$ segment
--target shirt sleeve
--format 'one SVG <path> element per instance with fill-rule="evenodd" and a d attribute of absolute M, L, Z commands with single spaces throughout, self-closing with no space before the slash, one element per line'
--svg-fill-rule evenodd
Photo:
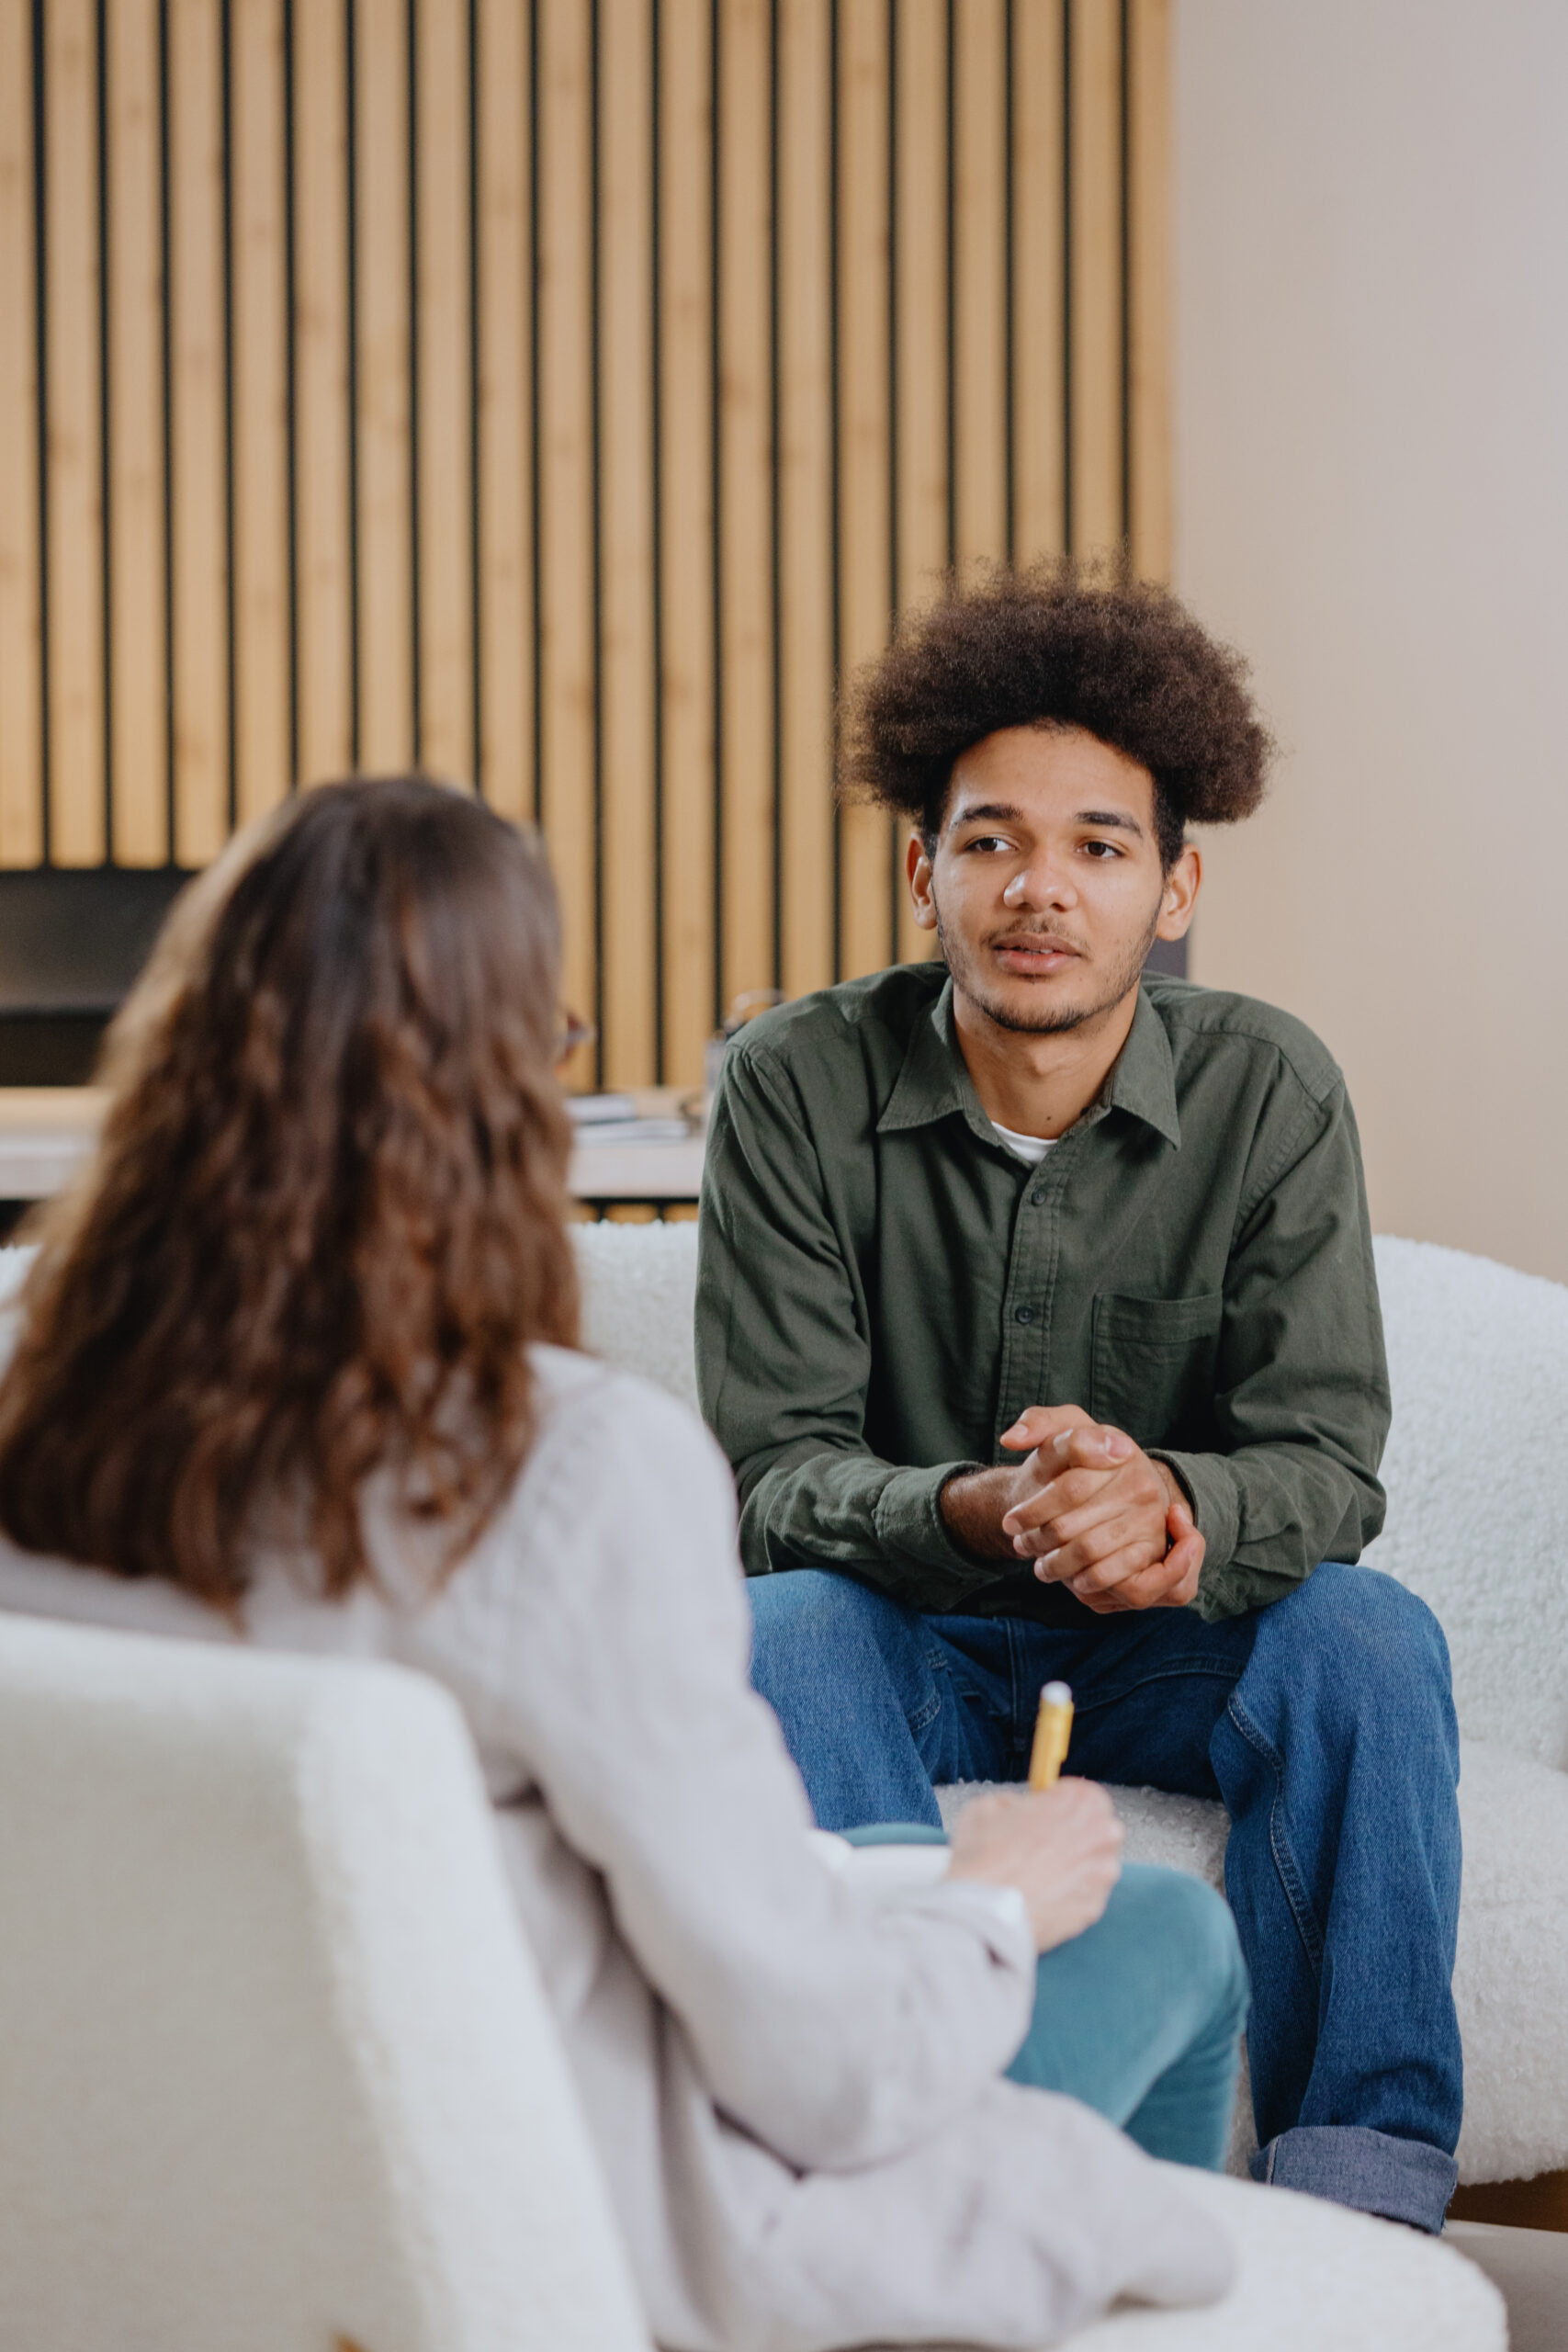
<path fill-rule="evenodd" d="M 1390 1421 L 1390 1392 L 1359 1138 L 1342 1080 L 1324 1102 L 1306 1095 L 1244 1204 L 1226 1272 L 1214 1405 L 1218 1447 L 1202 1453 L 1150 1449 L 1173 1470 L 1190 1498 L 1207 1549 L 1195 1606 L 1212 1621 L 1283 1598 L 1325 1558 L 1353 1562 L 1382 1527 L 1386 1498 L 1376 1476 Z"/>
<path fill-rule="evenodd" d="M 953 1543 L 939 1508 L 941 1487 L 958 1472 L 982 1465 L 962 1460 L 919 1468 L 892 1464 L 873 1453 L 863 1437 L 871 1355 L 867 1305 L 857 1272 L 847 1260 L 828 1205 L 826 1180 L 806 1116 L 786 1071 L 757 1053 L 731 1048 L 712 1113 L 701 1204 L 695 1347 L 701 1410 L 731 1462 L 741 1502 L 740 1551 L 749 1576 L 802 1567 L 849 1568 L 908 1606 L 949 1611 L 995 1578 L 995 1566 L 977 1563 Z"/>
<path fill-rule="evenodd" d="M 559 1835 L 603 1878 L 617 1932 L 687 2035 L 715 2104 L 795 2165 L 835 2169 L 877 2161 L 923 2140 L 1002 2072 L 1022 2038 L 1033 2003 L 1034 1953 L 1027 1924 L 976 1884 L 943 1884 L 873 1905 L 810 1850 L 808 1803 L 774 1718 L 746 1679 L 750 1618 L 736 1553 L 733 1488 L 723 1458 L 686 1408 L 622 1376 L 547 1437 L 522 1488 L 528 1569 L 519 1573 L 516 1533 L 500 1521 L 463 1572 L 466 1604 L 483 1617 L 486 1743 L 503 1743 L 534 1776 Z"/>

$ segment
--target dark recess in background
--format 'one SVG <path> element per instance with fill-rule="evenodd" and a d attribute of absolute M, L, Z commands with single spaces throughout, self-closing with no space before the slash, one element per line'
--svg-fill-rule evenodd
<path fill-rule="evenodd" d="M 144 964 L 168 908 L 190 875 L 180 868 L 100 868 L 0 870 L 0 1085 L 54 1086 L 81 1084 L 90 1079 L 105 1027 Z"/>

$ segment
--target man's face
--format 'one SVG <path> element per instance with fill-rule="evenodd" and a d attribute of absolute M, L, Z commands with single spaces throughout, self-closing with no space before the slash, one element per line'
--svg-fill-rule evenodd
<path fill-rule="evenodd" d="M 1185 931 L 1197 885 L 1197 854 L 1186 849 L 1170 875 L 1162 874 L 1156 833 L 1154 782 L 1148 769 L 1078 728 L 1029 728 L 1000 729 L 963 754 L 954 765 L 943 824 L 931 859 L 911 842 L 908 876 L 919 920 L 938 931 L 955 988 L 1002 1029 L 1040 1034 L 1074 1029 L 1121 1003 L 1134 987 L 1156 933 L 1178 937 Z"/>

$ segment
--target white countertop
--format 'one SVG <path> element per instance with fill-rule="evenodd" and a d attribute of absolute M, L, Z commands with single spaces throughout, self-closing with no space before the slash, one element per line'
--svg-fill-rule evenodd
<path fill-rule="evenodd" d="M 71 1180 L 93 1148 L 106 1098 L 101 1091 L 90 1088 L 0 1088 L 0 1200 L 33 1200 L 50 1197 Z M 605 1128 L 599 1136 L 581 1141 L 572 1155 L 568 1180 L 573 1195 L 588 1201 L 690 1201 L 698 1197 L 705 1144 L 701 1132 L 670 1142 L 615 1141 L 613 1128 Z"/>

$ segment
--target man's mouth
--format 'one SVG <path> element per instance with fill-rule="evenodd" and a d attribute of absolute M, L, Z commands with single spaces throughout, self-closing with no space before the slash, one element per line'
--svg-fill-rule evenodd
<path fill-rule="evenodd" d="M 1069 942 L 1047 936 L 1016 935 L 994 941 L 991 951 L 1007 969 L 1021 977 L 1047 976 L 1063 969 L 1071 962 L 1079 959 L 1080 951 Z"/>

